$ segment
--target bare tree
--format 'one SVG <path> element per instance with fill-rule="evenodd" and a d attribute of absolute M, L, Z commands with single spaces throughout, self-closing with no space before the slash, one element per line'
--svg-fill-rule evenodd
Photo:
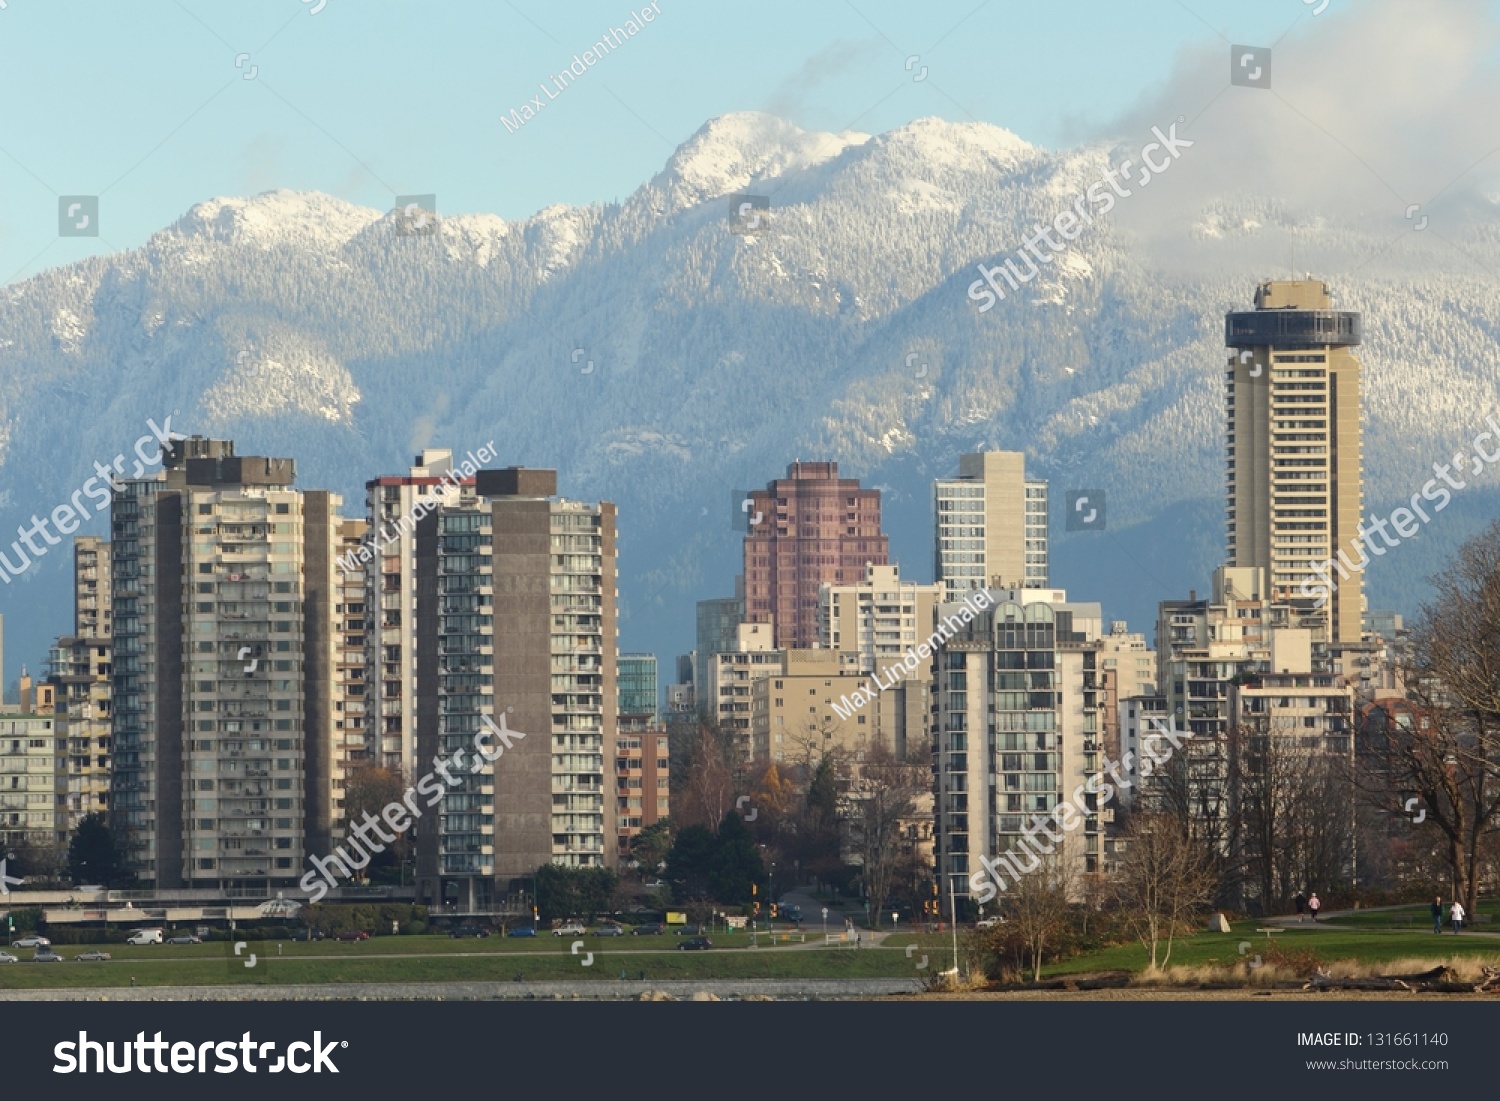
<path fill-rule="evenodd" d="M 1073 862 L 1060 852 L 1047 857 L 1029 874 L 1021 876 L 1007 896 L 1004 907 L 1009 921 L 1014 924 L 1016 934 L 1024 943 L 1031 966 L 1033 982 L 1039 980 L 1046 949 L 1061 939 L 1068 927 L 1070 912 L 1069 898 L 1077 893 Z"/>
<path fill-rule="evenodd" d="M 1446 860 L 1451 877 L 1451 890 L 1473 913 L 1482 876 L 1486 836 L 1496 829 L 1500 805 L 1500 639 L 1500 525 L 1500 520 L 1461 547 L 1454 562 L 1432 580 L 1436 598 L 1425 606 L 1411 634 L 1410 666 L 1405 677 L 1416 720 L 1410 727 L 1391 727 L 1369 750 L 1369 770 L 1384 785 L 1392 814 L 1410 813 L 1409 800 L 1417 799 L 1424 819 L 1446 839 Z"/>
<path fill-rule="evenodd" d="M 1213 899 L 1217 883 L 1211 860 L 1198 843 L 1183 835 L 1178 823 L 1160 814 L 1136 814 L 1125 835 L 1126 850 L 1114 878 L 1114 898 L 1126 926 L 1148 950 L 1150 970 L 1155 971 L 1168 964 L 1175 936 L 1193 929 L 1195 916 Z"/>
<path fill-rule="evenodd" d="M 714 830 L 734 802 L 735 793 L 729 740 L 712 724 L 702 723 L 698 728 L 690 750 L 689 763 L 680 788 L 674 795 L 673 819 L 680 826 L 699 824 Z"/>
<path fill-rule="evenodd" d="M 861 864 L 866 895 L 877 927 L 897 883 L 910 882 L 920 862 L 917 854 L 919 802 L 931 789 L 931 762 L 902 759 L 883 746 L 876 746 L 851 763 L 851 776 L 848 794 L 850 845 L 853 856 Z"/>
<path fill-rule="evenodd" d="M 1354 793 L 1349 758 L 1317 746 L 1306 746 L 1294 721 L 1265 714 L 1243 716 L 1231 732 L 1231 761 L 1239 853 L 1249 886 L 1267 912 L 1285 908 L 1293 895 L 1309 888 L 1325 890 L 1348 886 L 1353 871 L 1355 818 Z"/>

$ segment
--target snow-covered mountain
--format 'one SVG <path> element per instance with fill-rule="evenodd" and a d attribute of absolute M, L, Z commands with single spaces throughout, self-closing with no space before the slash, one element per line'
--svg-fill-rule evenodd
<path fill-rule="evenodd" d="M 693 600 L 730 592 L 739 552 L 730 493 L 778 477 L 792 458 L 828 458 L 886 493 L 886 526 L 909 577 L 931 577 L 930 481 L 955 470 L 959 452 L 987 447 L 1021 448 L 1054 489 L 1054 583 L 1149 632 L 1156 600 L 1203 588 L 1223 546 L 1223 313 L 1247 307 L 1259 279 L 1289 274 L 1265 258 L 1294 254 L 1332 283 L 1341 308 L 1364 310 L 1366 507 L 1384 514 L 1500 412 L 1494 333 L 1500 328 L 1500 223 L 1491 202 L 1472 212 L 1462 260 L 1434 235 L 1410 235 L 1392 250 L 1388 229 L 1254 195 L 1200 197 L 1163 179 L 1147 203 L 1096 220 L 1041 276 L 983 314 L 966 295 L 978 263 L 1014 254 L 1031 227 L 1068 208 L 1120 153 L 1102 145 L 1052 153 L 993 126 L 924 119 L 884 135 L 810 133 L 767 115 L 735 114 L 710 121 L 620 205 L 547 208 L 519 223 L 488 215 L 442 216 L 434 233 L 409 234 L 410 220 L 321 195 L 286 192 L 204 201 L 136 250 L 68 265 L 0 290 L 0 532 L 53 507 L 166 413 L 177 430 L 233 437 L 241 453 L 294 456 L 300 485 L 342 490 L 349 514 L 361 513 L 365 478 L 403 471 L 418 447 L 450 446 L 461 454 L 494 438 L 502 463 L 557 467 L 567 496 L 614 499 L 621 506 L 623 645 L 669 655 L 692 647 Z M 1497 497 L 1476 486 L 1412 544 L 1370 567 L 1371 604 L 1415 610 L 1423 576 L 1487 515 Z M 0 592 L 11 645 L 8 675 L 71 625 L 67 555 L 55 552 Z M 1065 533 L 1060 508 L 1066 488 L 1106 490 L 1109 531 Z M 766 196 L 760 224 L 749 233 L 730 196 Z"/>

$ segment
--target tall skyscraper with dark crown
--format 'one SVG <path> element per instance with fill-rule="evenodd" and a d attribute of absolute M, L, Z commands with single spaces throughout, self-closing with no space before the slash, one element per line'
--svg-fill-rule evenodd
<path fill-rule="evenodd" d="M 880 491 L 861 488 L 857 479 L 839 479 L 837 462 L 794 462 L 788 467 L 787 476 L 749 494 L 749 529 L 744 542 L 745 614 L 748 623 L 773 622 L 775 646 L 779 648 L 814 648 L 819 642 L 819 592 L 821 584 L 850 585 L 864 581 L 866 565 L 888 565 L 888 538 L 881 532 Z"/>
<path fill-rule="evenodd" d="M 1357 312 L 1335 310 L 1327 284 L 1317 280 L 1264 281 L 1255 291 L 1255 310 L 1226 314 L 1226 345 L 1233 350 L 1226 373 L 1227 432 L 1227 566 L 1262 568 L 1271 598 L 1293 604 L 1303 615 L 1300 625 L 1324 632 L 1323 642 L 1356 643 L 1360 640 L 1363 599 L 1362 568 L 1366 561 L 1362 528 L 1361 365 L 1352 349 L 1361 343 L 1362 319 Z"/>

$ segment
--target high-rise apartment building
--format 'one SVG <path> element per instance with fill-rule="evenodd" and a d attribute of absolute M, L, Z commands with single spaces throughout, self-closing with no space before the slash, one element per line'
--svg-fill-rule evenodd
<path fill-rule="evenodd" d="M 1263 569 L 1274 599 L 1297 606 L 1302 623 L 1324 642 L 1359 643 L 1363 610 L 1362 567 L 1368 560 L 1362 545 L 1361 366 L 1352 349 L 1361 343 L 1362 323 L 1359 313 L 1335 310 L 1327 283 L 1311 280 L 1266 281 L 1255 290 L 1255 310 L 1226 314 L 1226 345 L 1235 351 L 1226 370 L 1227 438 L 1227 565 Z"/>
<path fill-rule="evenodd" d="M 851 584 L 863 579 L 866 565 L 888 563 L 888 539 L 881 531 L 879 490 L 862 489 L 856 479 L 839 479 L 837 462 L 794 462 L 788 467 L 787 476 L 749 494 L 749 526 L 744 545 L 745 622 L 774 623 L 777 648 L 812 648 L 818 644 L 818 597 L 821 584 Z"/>
<path fill-rule="evenodd" d="M 372 632 L 364 572 L 339 568 L 335 575 L 336 596 L 334 605 L 335 665 L 334 743 L 329 780 L 331 807 L 335 836 L 343 836 L 345 825 L 345 792 L 349 770 L 377 764 L 373 748 L 374 736 L 366 730 L 367 644 Z M 368 522 L 361 519 L 342 519 L 337 525 L 336 561 L 357 552 L 368 536 Z"/>
<path fill-rule="evenodd" d="M 437 810 L 436 829 L 423 822 L 417 828 L 418 898 L 460 913 L 515 905 L 539 866 L 550 863 L 573 867 L 613 865 L 618 849 L 615 803 L 606 782 L 613 770 L 617 725 L 617 560 L 615 508 L 610 502 L 586 503 L 558 498 L 556 471 L 513 468 L 479 470 L 474 477 L 474 497 L 421 517 L 416 530 L 417 754 L 424 774 L 461 748 L 473 758 L 474 738 L 490 723 L 518 733 L 500 757 L 459 770 Z"/>
<path fill-rule="evenodd" d="M 958 478 L 935 481 L 935 579 L 943 590 L 943 601 L 960 601 L 971 589 L 995 587 L 1047 588 L 1049 581 L 1049 511 L 1047 482 L 1026 478 L 1023 452 L 991 451 L 961 455 Z"/>
<path fill-rule="evenodd" d="M 735 577 L 735 596 L 696 602 L 696 647 L 692 654 L 692 671 L 690 680 L 698 708 L 706 714 L 713 709 L 709 687 L 713 654 L 734 650 L 738 629 L 745 620 L 745 587 L 743 574 Z"/>
<path fill-rule="evenodd" d="M 1102 700 L 1097 678 L 1102 612 L 1099 603 L 1069 603 L 1061 590 L 1012 588 L 995 592 L 996 603 L 959 628 L 936 657 L 933 758 L 937 800 L 935 831 L 939 880 L 945 895 L 951 885 L 960 895 L 976 891 L 981 902 L 1010 887 L 1010 879 L 988 891 L 979 889 L 987 869 L 980 858 L 1008 857 L 1022 873 L 1036 868 L 1043 857 L 1036 851 L 1037 818 L 1047 819 L 1062 802 L 1073 803 L 1075 791 L 1102 773 Z M 1114 814 L 1095 794 L 1085 794 L 1085 806 L 1054 851 L 1079 874 L 1102 870 L 1104 827 Z M 939 619 L 957 612 L 960 605 L 946 604 L 938 608 Z"/>
<path fill-rule="evenodd" d="M 660 728 L 619 733 L 614 759 L 617 843 L 617 858 L 622 861 L 628 860 L 633 840 L 644 828 L 670 816 L 670 758 L 667 731 Z M 654 873 L 656 869 L 652 868 L 643 871 Z"/>
<path fill-rule="evenodd" d="M 620 730 L 642 731 L 657 725 L 659 714 L 658 664 L 654 653 L 627 653 L 619 655 L 618 666 L 619 699 L 618 712 Z"/>
<path fill-rule="evenodd" d="M 56 638 L 49 654 L 49 683 L 55 691 L 56 735 L 59 742 L 57 796 L 70 831 L 88 814 L 108 811 L 111 766 L 112 722 L 112 616 L 109 544 L 96 536 L 81 536 L 74 539 L 74 634 Z"/>
<path fill-rule="evenodd" d="M 112 505 L 113 711 L 111 817 L 132 870 L 158 889 L 192 887 L 268 890 L 296 884 L 308 853 L 327 852 L 332 840 L 331 771 L 334 752 L 337 679 L 335 550 L 339 525 L 337 494 L 295 490 L 292 459 L 235 456 L 233 442 L 195 437 L 170 444 L 158 475 L 123 482 Z"/>
<path fill-rule="evenodd" d="M 48 684 L 54 689 L 55 731 L 58 744 L 56 797 L 67 829 L 72 831 L 87 814 L 108 811 L 111 765 L 111 639 L 64 636 L 56 639 L 50 651 Z"/>
<path fill-rule="evenodd" d="M 67 819 L 56 803 L 56 760 L 59 753 L 55 716 L 48 710 L 39 713 L 23 701 L 20 713 L 0 714 L 0 848 L 23 843 L 46 847 L 67 844 Z"/>
<path fill-rule="evenodd" d="M 902 659 L 932 632 L 934 610 L 941 597 L 938 584 L 922 584 L 901 580 L 898 565 L 867 565 L 862 579 L 843 585 L 822 584 L 819 593 L 819 646 L 829 649 L 858 651 L 863 672 L 872 673 Z"/>
<path fill-rule="evenodd" d="M 73 635 L 80 638 L 109 638 L 112 633 L 110 550 L 108 542 L 96 536 L 75 536 L 74 541 L 74 622 Z"/>
<path fill-rule="evenodd" d="M 417 675 L 416 604 L 416 516 L 431 503 L 453 504 L 472 495 L 472 479 L 455 466 L 451 449 L 428 449 L 420 452 L 406 475 L 379 477 L 366 482 L 367 538 L 373 550 L 360 561 L 346 556 L 342 561 L 345 572 L 364 571 L 367 636 L 370 640 L 365 678 L 369 695 L 363 727 L 372 763 L 399 772 L 410 784 L 428 769 L 417 757 L 415 684 Z"/>

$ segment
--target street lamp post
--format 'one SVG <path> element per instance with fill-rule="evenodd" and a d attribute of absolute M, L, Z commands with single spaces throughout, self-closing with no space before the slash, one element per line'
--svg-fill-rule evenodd
<path fill-rule="evenodd" d="M 957 948 L 956 889 L 954 885 L 954 879 L 959 873 L 950 873 L 950 915 L 952 927 L 953 970 L 955 983 L 958 979 Z"/>

